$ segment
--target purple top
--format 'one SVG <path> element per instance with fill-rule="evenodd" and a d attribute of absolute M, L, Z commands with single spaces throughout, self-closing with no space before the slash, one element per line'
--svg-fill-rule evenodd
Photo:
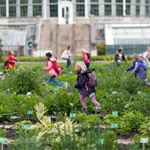
<path fill-rule="evenodd" d="M 92 70 L 89 69 L 87 70 L 83 73 L 80 72 L 78 73 L 77 84 L 75 84 L 75 89 L 76 87 L 79 91 L 81 95 L 85 95 L 86 96 L 92 93 L 96 93 L 96 92 L 95 88 L 89 85 L 87 85 L 88 89 L 89 90 L 86 89 L 85 84 L 86 83 L 90 82 L 89 81 L 89 78 L 87 74 L 88 73 L 92 73 Z"/>
<path fill-rule="evenodd" d="M 134 64 L 125 70 L 128 71 L 133 70 L 131 74 L 137 73 L 140 78 L 146 78 L 147 75 L 145 70 L 143 66 L 142 60 L 138 59 L 134 62 L 132 63 Z"/>

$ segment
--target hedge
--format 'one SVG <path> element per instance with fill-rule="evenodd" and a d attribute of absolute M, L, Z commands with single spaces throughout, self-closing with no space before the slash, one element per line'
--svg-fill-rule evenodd
<path fill-rule="evenodd" d="M 106 61 L 113 60 L 114 60 L 114 55 L 101 55 L 97 56 L 92 56 L 91 59 L 93 61 L 105 61 L 108 60 Z M 83 59 L 83 57 L 81 56 L 75 56 L 74 59 L 76 61 L 82 61 Z M 26 61 L 26 57 L 25 56 L 21 56 L 20 58 L 20 62 L 25 62 Z M 38 57 L 33 57 L 33 61 L 36 62 L 38 62 L 40 58 Z M 2 58 L 2 62 L 5 62 L 6 61 L 8 57 L 4 56 Z M 131 55 L 126 55 L 127 59 L 129 60 L 133 59 L 131 57 Z M 31 57 L 27 57 L 27 60 L 28 62 L 31 61 Z M 46 59 L 45 58 L 45 57 L 41 57 L 41 61 Z"/>
<path fill-rule="evenodd" d="M 110 60 L 114 60 L 115 58 L 115 56 L 113 55 L 101 55 L 97 56 L 92 56 L 91 59 L 93 61 L 107 61 L 105 60 L 109 61 Z M 74 59 L 76 61 L 82 61 L 83 59 L 83 57 L 81 56 L 75 56 Z M 126 57 L 129 61 L 130 60 L 132 59 L 131 55 L 126 55 Z"/>

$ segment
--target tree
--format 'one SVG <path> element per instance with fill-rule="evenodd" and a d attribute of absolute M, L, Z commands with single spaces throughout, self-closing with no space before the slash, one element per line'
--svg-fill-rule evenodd
<path fill-rule="evenodd" d="M 101 44 L 96 44 L 97 49 L 98 53 L 98 55 L 106 55 L 106 49 L 107 51 L 106 47 L 106 44 L 104 40 L 101 40 Z"/>

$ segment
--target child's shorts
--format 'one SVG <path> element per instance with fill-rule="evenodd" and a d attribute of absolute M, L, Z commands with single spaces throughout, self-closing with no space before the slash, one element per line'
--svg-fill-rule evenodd
<path fill-rule="evenodd" d="M 86 97 L 90 98 L 94 96 L 94 93 L 90 93 L 92 94 L 86 95 Z"/>

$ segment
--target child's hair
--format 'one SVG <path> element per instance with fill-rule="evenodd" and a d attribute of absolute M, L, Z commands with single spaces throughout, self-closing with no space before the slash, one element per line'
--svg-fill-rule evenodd
<path fill-rule="evenodd" d="M 9 51 L 9 55 L 11 55 L 11 52 L 14 50 L 10 50 L 12 51 Z"/>
<path fill-rule="evenodd" d="M 67 49 L 70 49 L 70 46 L 68 46 Z"/>
<path fill-rule="evenodd" d="M 138 54 L 134 54 L 132 55 L 137 61 L 137 59 L 141 59 Z"/>
<path fill-rule="evenodd" d="M 47 54 L 46 52 L 46 56 L 48 56 L 48 60 L 51 59 L 49 58 L 53 56 L 52 55 L 49 51 Z"/>
<path fill-rule="evenodd" d="M 81 73 L 84 73 L 87 69 L 87 68 L 84 62 L 76 62 L 76 66 L 77 64 L 81 69 Z"/>
<path fill-rule="evenodd" d="M 118 52 L 121 53 L 119 52 L 123 51 L 123 48 L 119 48 Z"/>

